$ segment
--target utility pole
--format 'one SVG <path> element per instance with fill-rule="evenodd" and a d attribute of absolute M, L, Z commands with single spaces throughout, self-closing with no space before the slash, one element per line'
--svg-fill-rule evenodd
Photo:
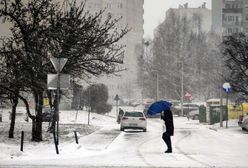
<path fill-rule="evenodd" d="M 159 75 L 157 70 L 156 77 L 156 101 L 160 100 L 159 99 Z"/>
<path fill-rule="evenodd" d="M 183 105 L 184 91 L 183 84 L 184 86 L 184 69 L 183 60 L 181 63 L 181 116 L 183 116 Z"/>

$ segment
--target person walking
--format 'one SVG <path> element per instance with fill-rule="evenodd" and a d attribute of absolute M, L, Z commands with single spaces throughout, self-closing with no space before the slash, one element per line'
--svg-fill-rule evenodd
<path fill-rule="evenodd" d="M 174 129 L 173 116 L 171 110 L 169 109 L 170 110 L 165 110 L 163 113 L 163 115 L 161 115 L 161 119 L 164 120 L 165 128 L 166 126 L 166 130 L 167 131 L 163 132 L 162 138 L 167 146 L 167 151 L 166 149 L 165 153 L 172 153 L 172 149 L 171 136 L 175 135 L 174 134 Z"/>
<path fill-rule="evenodd" d="M 120 124 L 121 119 L 124 114 L 124 111 L 120 108 L 119 107 L 119 111 L 117 119 L 117 123 Z"/>

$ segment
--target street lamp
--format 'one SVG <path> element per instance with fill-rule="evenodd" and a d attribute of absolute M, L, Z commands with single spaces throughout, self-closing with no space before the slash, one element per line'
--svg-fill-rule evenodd
<path fill-rule="evenodd" d="M 157 70 L 156 75 L 156 99 L 158 102 L 159 98 L 159 75 Z"/>
<path fill-rule="evenodd" d="M 179 61 L 179 65 L 181 65 L 181 85 L 180 83 L 181 87 L 181 92 L 180 101 L 181 107 L 181 111 L 180 115 L 183 116 L 183 109 L 184 95 L 184 86 L 183 88 L 184 84 L 184 65 L 182 60 L 180 63 Z"/>

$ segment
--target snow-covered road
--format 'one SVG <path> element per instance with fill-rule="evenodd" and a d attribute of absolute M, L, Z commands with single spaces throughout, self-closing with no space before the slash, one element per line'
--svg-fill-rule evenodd
<path fill-rule="evenodd" d="M 56 156 L 53 145 L 47 146 L 37 145 L 34 150 L 28 149 L 22 153 L 18 153 L 11 158 L 0 158 L 0 167 L 64 167 L 80 168 L 87 167 L 179 167 L 183 168 L 188 167 L 196 167 L 203 168 L 207 167 L 236 168 L 248 168 L 248 162 L 247 158 L 248 154 L 248 134 L 240 129 L 235 122 L 227 129 L 214 126 L 199 124 L 198 121 L 188 120 L 182 117 L 174 117 L 175 129 L 175 136 L 172 137 L 173 149 L 173 154 L 167 154 L 163 153 L 166 149 L 165 145 L 161 138 L 162 132 L 162 120 L 154 118 L 148 119 L 148 127 L 147 132 L 128 130 L 124 132 L 119 132 L 119 126 L 112 117 L 108 116 L 103 118 L 95 117 L 95 122 L 103 126 L 103 128 L 87 136 L 82 136 L 79 140 L 79 144 L 71 143 L 62 144 L 59 146 L 60 150 L 60 154 Z"/>

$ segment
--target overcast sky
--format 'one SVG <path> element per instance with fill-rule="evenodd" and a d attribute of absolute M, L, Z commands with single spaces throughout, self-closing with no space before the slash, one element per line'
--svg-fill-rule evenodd
<path fill-rule="evenodd" d="M 211 0 L 144 0 L 144 36 L 145 38 L 149 37 L 152 38 L 153 36 L 153 31 L 156 26 L 163 21 L 165 17 L 165 13 L 167 9 L 172 8 L 178 8 L 179 4 L 184 4 L 187 2 L 189 3 L 189 7 L 197 7 L 201 6 L 203 2 L 206 2 L 207 4 L 207 8 L 211 8 Z M 7 31 L 8 33 L 7 29 L 2 29 L 2 27 L 1 26 L 0 34 L 6 34 Z"/>
<path fill-rule="evenodd" d="M 211 9 L 211 0 L 144 0 L 144 29 L 145 33 L 144 36 L 145 38 L 150 37 L 152 38 L 153 36 L 153 31 L 156 26 L 163 21 L 165 17 L 165 13 L 167 9 L 172 8 L 178 8 L 178 6 L 186 3 L 187 2 L 189 3 L 189 7 L 197 7 L 201 6 L 205 1 L 207 4 L 207 8 Z"/>

